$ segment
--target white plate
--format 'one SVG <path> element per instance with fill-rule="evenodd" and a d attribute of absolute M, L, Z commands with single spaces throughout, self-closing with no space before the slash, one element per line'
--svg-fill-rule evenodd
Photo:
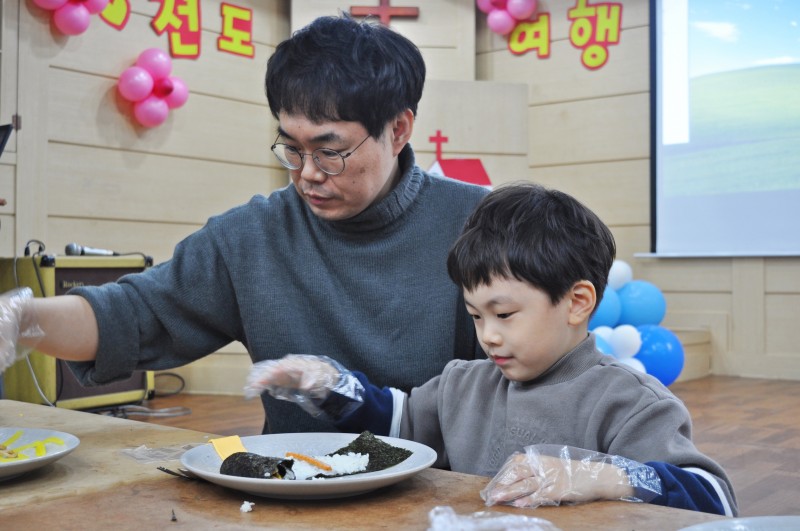
<path fill-rule="evenodd" d="M 79 439 L 73 435 L 67 433 L 46 429 L 42 429 L 15 427 L 0 427 L 0 443 L 5 443 L 18 432 L 22 432 L 21 436 L 6 446 L 16 450 L 29 444 L 36 442 L 44 441 L 52 437 L 62 440 L 64 444 L 52 443 L 45 444 L 46 453 L 40 456 L 36 456 L 33 449 L 24 449 L 20 452 L 31 457 L 17 461 L 0 461 L 0 481 L 10 479 L 58 460 L 70 453 L 79 445 Z"/>
<path fill-rule="evenodd" d="M 382 436 L 376 437 L 394 446 L 407 449 L 413 452 L 404 462 L 381 471 L 320 480 L 275 480 L 237 477 L 218 473 L 222 461 L 210 443 L 188 450 L 181 458 L 182 465 L 191 472 L 210 482 L 258 496 L 288 499 L 319 499 L 352 496 L 364 493 L 402 481 L 431 466 L 438 456 L 433 449 L 412 441 Z M 280 434 L 242 437 L 242 443 L 248 451 L 262 455 L 277 457 L 284 456 L 286 452 L 295 452 L 307 455 L 327 455 L 345 446 L 357 438 L 357 434 L 333 433 L 288 433 Z"/>
<path fill-rule="evenodd" d="M 759 517 L 749 517 L 715 521 L 690 526 L 682 529 L 681 531 L 795 531 L 800 529 L 800 516 L 761 516 Z"/>

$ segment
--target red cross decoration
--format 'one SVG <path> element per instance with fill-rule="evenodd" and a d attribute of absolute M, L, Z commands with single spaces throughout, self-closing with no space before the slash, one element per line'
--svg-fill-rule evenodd
<path fill-rule="evenodd" d="M 429 142 L 436 144 L 436 160 L 442 160 L 442 144 L 448 142 L 448 137 L 441 135 L 441 131 L 437 129 L 436 135 L 429 137 Z"/>
<path fill-rule="evenodd" d="M 364 17 L 374 15 L 378 15 L 382 25 L 389 26 L 392 17 L 398 17 L 417 18 L 419 15 L 419 8 L 415 7 L 394 7 L 390 6 L 390 0 L 379 0 L 379 6 L 350 6 L 350 15 L 356 17 Z"/>

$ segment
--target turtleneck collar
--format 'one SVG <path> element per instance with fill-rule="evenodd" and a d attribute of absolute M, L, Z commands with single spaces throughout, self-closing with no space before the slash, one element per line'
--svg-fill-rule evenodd
<path fill-rule="evenodd" d="M 398 156 L 402 175 L 396 186 L 383 198 L 352 218 L 328 222 L 331 227 L 342 232 L 360 233 L 380 230 L 391 225 L 413 205 L 420 191 L 424 179 L 422 170 L 416 166 L 413 149 L 408 143 Z"/>
<path fill-rule="evenodd" d="M 604 355 L 596 349 L 594 335 L 590 333 L 585 340 L 580 343 L 572 350 L 563 356 L 545 372 L 535 379 L 525 382 L 515 382 L 513 383 L 521 388 L 531 386 L 552 385 L 569 381 L 582 374 L 598 363 Z"/>

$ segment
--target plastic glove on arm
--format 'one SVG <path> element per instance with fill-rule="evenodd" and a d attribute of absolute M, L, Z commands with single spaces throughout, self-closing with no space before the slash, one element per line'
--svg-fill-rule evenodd
<path fill-rule="evenodd" d="M 580 503 L 598 500 L 609 500 L 650 501 L 661 492 L 661 480 L 652 467 L 621 457 L 571 447 L 555 445 L 534 445 L 525 448 L 525 452 L 513 454 L 481 493 L 487 505 L 505 504 L 520 507 L 537 507 L 543 505 L 559 505 L 563 503 Z"/>
<path fill-rule="evenodd" d="M 258 362 L 251 368 L 245 388 L 245 397 L 252 398 L 266 392 L 275 398 L 296 403 L 312 416 L 328 420 L 335 421 L 350 414 L 363 404 L 365 388 L 353 373 L 334 360 L 326 356 L 320 356 L 297 354 L 289 354 L 280 359 Z"/>
<path fill-rule="evenodd" d="M 0 375 L 18 360 L 22 359 L 30 353 L 44 336 L 44 332 L 39 326 L 31 303 L 33 296 L 31 288 L 19 288 L 0 295 Z"/>

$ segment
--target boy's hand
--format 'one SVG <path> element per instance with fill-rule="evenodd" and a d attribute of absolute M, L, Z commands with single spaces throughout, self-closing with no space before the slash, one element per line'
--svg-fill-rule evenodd
<path fill-rule="evenodd" d="M 251 369 L 245 389 L 245 397 L 252 398 L 266 392 L 275 398 L 296 403 L 309 413 L 316 417 L 323 417 L 335 421 L 357 409 L 363 402 L 364 388 L 353 374 L 336 361 L 326 356 L 290 354 L 279 360 L 269 360 L 256 363 Z"/>
<path fill-rule="evenodd" d="M 605 499 L 649 501 L 661 492 L 660 479 L 652 468 L 624 458 L 570 447 L 554 445 L 526 446 L 525 452 L 513 454 L 481 493 L 486 505 L 505 504 L 520 507 L 537 507 L 541 505 L 558 505 L 562 503 L 579 503 Z"/>
<path fill-rule="evenodd" d="M 0 374 L 17 361 L 30 353 L 38 342 L 44 335 L 36 320 L 35 315 L 30 307 L 30 302 L 33 297 L 31 289 L 26 287 L 13 290 L 0 295 Z"/>

